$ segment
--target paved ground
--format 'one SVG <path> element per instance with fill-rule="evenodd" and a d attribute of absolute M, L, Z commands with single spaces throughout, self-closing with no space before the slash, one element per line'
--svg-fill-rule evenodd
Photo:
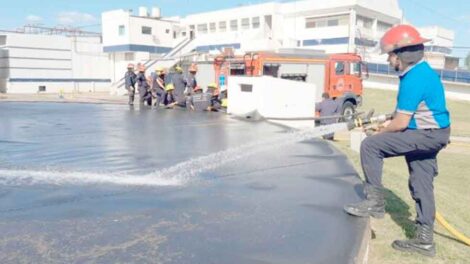
<path fill-rule="evenodd" d="M 367 220 L 350 217 L 342 212 L 343 204 L 361 199 L 360 180 L 345 156 L 324 141 L 315 139 L 289 144 L 293 134 L 286 133 L 286 129 L 263 122 L 250 122 L 235 120 L 223 114 L 190 112 L 175 110 L 141 110 L 118 105 L 0 102 L 0 259 L 0 263 L 354 263 L 368 225 Z"/>
<path fill-rule="evenodd" d="M 66 93 L 62 94 L 52 93 L 21 94 L 10 94 L 12 93 L 2 94 L 0 92 L 0 101 L 21 102 L 50 102 L 73 103 L 83 103 L 106 104 L 127 104 L 128 96 L 122 96 L 112 95 L 107 92 L 93 92 L 88 93 Z M 138 95 L 136 95 L 135 103 L 138 103 Z"/>

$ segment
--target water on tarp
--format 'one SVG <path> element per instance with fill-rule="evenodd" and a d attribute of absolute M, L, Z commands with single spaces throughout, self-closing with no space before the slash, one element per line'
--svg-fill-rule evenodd
<path fill-rule="evenodd" d="M 118 173 L 96 173 L 50 170 L 20 170 L 0 169 L 0 184 L 5 185 L 23 185 L 46 184 L 60 185 L 71 184 L 75 185 L 98 184 L 109 184 L 133 186 L 176 186 L 183 185 L 195 178 L 200 173 L 214 169 L 228 163 L 265 151 L 271 150 L 338 131 L 347 130 L 347 123 L 339 123 L 308 129 L 289 131 L 285 133 L 224 150 L 207 155 L 193 158 L 179 163 L 175 165 L 142 175 L 133 175 Z"/>

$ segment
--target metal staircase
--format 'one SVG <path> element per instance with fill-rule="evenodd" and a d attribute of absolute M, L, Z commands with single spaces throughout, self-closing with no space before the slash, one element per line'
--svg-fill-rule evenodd
<path fill-rule="evenodd" d="M 191 45 L 188 45 L 194 40 L 189 38 L 185 38 L 180 42 L 176 46 L 163 56 L 157 59 L 153 60 L 148 60 L 143 64 L 146 68 L 146 72 L 149 73 L 153 72 L 157 67 L 169 68 L 173 66 L 178 62 L 179 56 L 176 56 L 188 51 L 188 48 L 192 49 Z M 126 94 L 128 92 L 124 89 L 125 83 L 124 76 L 116 82 L 111 86 L 110 92 L 115 94 L 122 95 Z"/>

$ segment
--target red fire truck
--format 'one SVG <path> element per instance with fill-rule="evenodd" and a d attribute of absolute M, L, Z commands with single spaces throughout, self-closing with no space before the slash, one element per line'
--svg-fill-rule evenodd
<path fill-rule="evenodd" d="M 214 65 L 216 80 L 220 88 L 227 84 L 230 80 L 230 76 L 236 75 L 241 76 L 259 76 L 266 75 L 281 78 L 311 83 L 323 89 L 318 89 L 318 94 L 314 100 L 320 101 L 322 92 L 326 92 L 342 105 L 342 115 L 347 116 L 352 115 L 355 111 L 356 107 L 362 103 L 362 96 L 363 90 L 362 79 L 368 76 L 367 69 L 360 56 L 356 54 L 349 53 L 341 54 L 327 54 L 315 52 L 251 52 L 241 56 L 233 56 L 221 55 L 215 58 Z"/>

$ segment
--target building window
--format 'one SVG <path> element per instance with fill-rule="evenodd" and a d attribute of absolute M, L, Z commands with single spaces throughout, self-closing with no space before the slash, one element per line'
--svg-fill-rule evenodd
<path fill-rule="evenodd" d="M 125 60 L 128 61 L 133 61 L 135 59 L 134 54 L 133 52 L 126 52 L 125 55 Z"/>
<path fill-rule="evenodd" d="M 306 28 L 315 28 L 316 26 L 315 19 L 313 18 L 306 18 Z"/>
<path fill-rule="evenodd" d="M 142 26 L 142 34 L 149 35 L 153 34 L 152 33 L 152 28 L 150 27 Z"/>
<path fill-rule="evenodd" d="M 260 26 L 260 18 L 258 17 L 253 17 L 252 20 L 252 27 L 253 29 L 261 27 Z"/>
<path fill-rule="evenodd" d="M 219 31 L 221 32 L 225 32 L 226 30 L 227 24 L 226 26 L 226 21 L 220 21 L 219 24 Z"/>
<path fill-rule="evenodd" d="M 170 32 L 170 29 L 166 29 L 165 32 L 167 34 L 171 33 Z"/>
<path fill-rule="evenodd" d="M 249 18 L 243 18 L 241 21 L 241 27 L 244 31 L 245 30 L 249 29 L 250 23 Z"/>
<path fill-rule="evenodd" d="M 199 24 L 198 23 L 197 28 L 198 33 L 206 34 L 208 31 L 207 24 Z"/>
<path fill-rule="evenodd" d="M 238 29 L 238 21 L 236 20 L 231 20 L 230 23 L 230 30 L 233 31 L 237 31 Z"/>
<path fill-rule="evenodd" d="M 214 22 L 212 23 L 210 23 L 209 26 L 210 32 L 212 33 L 216 32 L 216 23 Z"/>
<path fill-rule="evenodd" d="M 340 15 L 336 16 L 330 16 L 320 17 L 306 18 L 306 23 L 305 28 L 309 28 L 330 27 L 348 25 L 349 23 L 349 16 L 347 15 Z"/>
<path fill-rule="evenodd" d="M 119 27 L 118 32 L 119 36 L 124 36 L 125 34 L 125 26 L 123 25 L 119 25 Z"/>
<path fill-rule="evenodd" d="M 356 24 L 357 25 L 364 28 L 372 29 L 373 23 L 373 19 L 358 15 L 357 17 Z"/>
<path fill-rule="evenodd" d="M 183 37 L 185 37 L 187 33 L 185 32 L 187 31 L 183 31 L 182 34 Z"/>
<path fill-rule="evenodd" d="M 384 22 L 378 21 L 377 24 L 377 30 L 383 32 L 385 32 L 392 27 L 392 25 Z"/>
<path fill-rule="evenodd" d="M 338 19 L 329 19 L 331 20 L 327 20 L 327 26 L 329 27 L 334 26 L 338 26 L 339 24 L 339 23 Z"/>

